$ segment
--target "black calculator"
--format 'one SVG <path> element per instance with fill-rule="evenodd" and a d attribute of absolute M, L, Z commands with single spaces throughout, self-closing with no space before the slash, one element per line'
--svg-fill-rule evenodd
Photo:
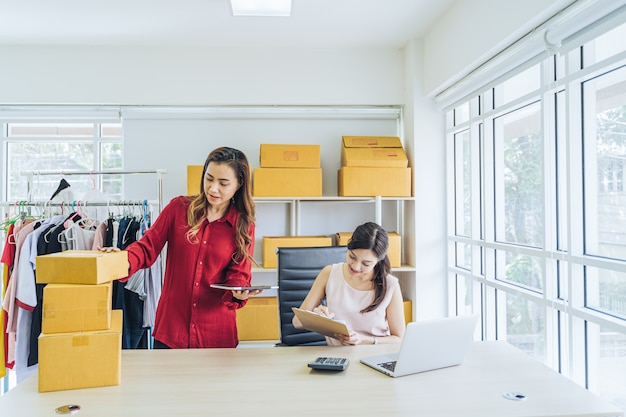
<path fill-rule="evenodd" d="M 318 370 L 338 371 L 342 371 L 346 369 L 350 361 L 346 358 L 330 357 L 317 357 L 313 362 L 308 363 L 308 367 Z"/>

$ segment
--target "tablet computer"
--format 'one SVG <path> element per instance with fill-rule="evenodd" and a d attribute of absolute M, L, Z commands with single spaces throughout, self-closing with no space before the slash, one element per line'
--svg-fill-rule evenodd
<path fill-rule="evenodd" d="M 293 306 L 292 310 L 302 324 L 305 329 L 319 333 L 333 338 L 335 334 L 342 334 L 347 336 L 351 335 L 345 323 L 321 315 L 310 311 L 294 307 Z"/>
<path fill-rule="evenodd" d="M 210 287 L 219 289 L 235 291 L 257 290 L 277 289 L 279 287 L 275 285 L 262 285 L 240 286 L 231 286 L 216 284 L 211 284 Z"/>

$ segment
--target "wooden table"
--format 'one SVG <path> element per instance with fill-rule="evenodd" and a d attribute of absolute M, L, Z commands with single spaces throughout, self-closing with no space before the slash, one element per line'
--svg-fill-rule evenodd
<path fill-rule="evenodd" d="M 37 374 L 31 377 L 0 398 L 0 415 L 5 416 L 52 416 L 56 407 L 66 404 L 77 404 L 82 407 L 77 416 L 135 417 L 144 416 L 335 416 L 383 417 L 404 416 L 496 417 L 519 416 L 625 416 L 622 411 L 505 342 L 475 342 L 465 362 L 459 366 L 397 378 L 390 378 L 359 363 L 358 358 L 378 353 L 396 351 L 398 345 L 379 345 L 348 347 L 299 347 L 187 350 L 125 350 L 122 354 L 122 383 L 118 386 L 42 393 L 37 392 Z M 307 363 L 319 356 L 348 357 L 351 362 L 347 370 L 338 374 L 309 370 Z M 505 399 L 502 394 L 510 391 L 521 392 L 528 397 L 522 402 Z"/>

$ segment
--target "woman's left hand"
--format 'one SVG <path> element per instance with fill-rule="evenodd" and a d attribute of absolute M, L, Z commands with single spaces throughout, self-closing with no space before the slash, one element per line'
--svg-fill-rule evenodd
<path fill-rule="evenodd" d="M 262 290 L 246 290 L 242 291 L 238 290 L 233 290 L 232 293 L 233 297 L 239 300 L 245 300 L 252 296 L 256 296 L 262 292 Z"/>

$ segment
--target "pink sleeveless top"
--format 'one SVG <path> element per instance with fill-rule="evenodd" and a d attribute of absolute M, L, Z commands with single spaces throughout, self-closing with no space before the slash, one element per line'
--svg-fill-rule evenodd
<path fill-rule="evenodd" d="M 387 291 L 381 304 L 373 311 L 362 313 L 360 311 L 370 305 L 374 298 L 374 290 L 356 290 L 345 281 L 342 270 L 344 263 L 332 264 L 331 271 L 325 288 L 327 305 L 330 312 L 334 314 L 334 319 L 345 322 L 349 329 L 361 334 L 378 337 L 389 336 L 390 332 L 386 317 L 386 309 L 390 304 L 394 290 L 399 284 L 398 279 L 390 275 L 386 277 L 387 283 Z M 337 339 L 326 337 L 328 345 L 337 346 L 341 345 Z"/>

